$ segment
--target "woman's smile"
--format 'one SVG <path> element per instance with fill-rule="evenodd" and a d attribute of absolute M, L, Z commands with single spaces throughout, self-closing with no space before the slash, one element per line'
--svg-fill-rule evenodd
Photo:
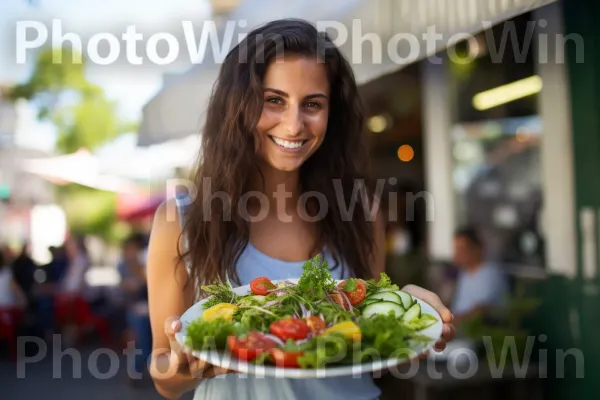
<path fill-rule="evenodd" d="M 275 136 L 269 135 L 269 136 L 273 143 L 275 143 L 277 147 L 281 150 L 286 152 L 297 153 L 304 150 L 305 146 L 308 142 L 308 140 L 299 139 L 292 139 L 294 140 L 280 138 Z"/>

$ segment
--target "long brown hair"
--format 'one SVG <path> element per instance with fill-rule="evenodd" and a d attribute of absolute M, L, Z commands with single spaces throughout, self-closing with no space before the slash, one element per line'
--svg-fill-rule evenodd
<path fill-rule="evenodd" d="M 269 63 L 284 52 L 317 58 L 325 63 L 330 83 L 330 107 L 327 131 L 321 147 L 300 167 L 301 192 L 315 191 L 324 195 L 328 202 L 328 209 L 324 217 L 317 222 L 319 245 L 324 245 L 338 263 L 343 262 L 355 277 L 370 277 L 369 261 L 374 247 L 372 221 L 366 206 L 359 198 L 350 217 L 343 218 L 342 208 L 350 204 L 356 185 L 364 181 L 363 193 L 372 199 L 367 173 L 367 152 L 363 136 L 363 109 L 351 67 L 326 34 L 318 32 L 312 24 L 302 20 L 286 19 L 269 23 L 249 33 L 226 57 L 213 91 L 202 136 L 202 148 L 194 179 L 198 193 L 191 202 L 182 234 L 187 238 L 187 249 L 179 258 L 190 265 L 191 281 L 198 285 L 213 283 L 228 276 L 233 282 L 240 283 L 234 266 L 249 240 L 249 223 L 236 212 L 241 196 L 249 190 L 252 178 L 259 172 L 255 147 L 258 139 L 256 129 L 263 107 L 263 79 Z M 214 194 L 218 192 L 225 193 L 230 200 L 231 213 Z M 203 190 L 210 181 L 210 191 Z"/>

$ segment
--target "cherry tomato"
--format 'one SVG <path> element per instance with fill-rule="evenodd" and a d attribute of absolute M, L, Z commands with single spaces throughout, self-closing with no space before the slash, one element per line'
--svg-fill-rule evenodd
<path fill-rule="evenodd" d="M 229 336 L 227 340 L 227 344 L 232 354 L 238 358 L 243 360 L 250 361 L 254 360 L 258 355 L 273 348 L 277 347 L 277 343 L 274 341 L 257 332 L 250 332 L 246 338 L 240 338 L 233 336 Z"/>
<path fill-rule="evenodd" d="M 305 320 L 311 331 L 314 334 L 318 333 L 322 331 L 326 328 L 326 324 L 324 320 L 321 317 L 317 316 L 311 316 L 305 319 Z"/>
<path fill-rule="evenodd" d="M 284 319 L 273 322 L 270 326 L 270 330 L 272 334 L 273 334 L 285 342 L 289 339 L 297 340 L 304 339 L 310 332 L 310 328 L 304 320 L 296 318 L 289 317 Z"/>
<path fill-rule="evenodd" d="M 360 279 L 354 279 L 356 286 L 354 290 L 349 292 L 344 290 L 344 286 L 346 283 L 346 281 L 341 282 L 338 286 L 338 289 L 342 290 L 346 295 L 350 301 L 353 306 L 357 305 L 362 302 L 365 298 L 367 289 L 365 283 Z"/>
<path fill-rule="evenodd" d="M 269 278 L 262 276 L 264 277 L 258 277 L 251 281 L 250 286 L 252 292 L 256 295 L 260 295 L 264 296 L 268 294 L 268 290 L 276 289 L 276 287 Z"/>
<path fill-rule="evenodd" d="M 289 352 L 278 348 L 274 348 L 269 350 L 270 354 L 274 360 L 276 366 L 280 368 L 284 367 L 291 368 L 299 368 L 298 359 L 304 352 Z"/>

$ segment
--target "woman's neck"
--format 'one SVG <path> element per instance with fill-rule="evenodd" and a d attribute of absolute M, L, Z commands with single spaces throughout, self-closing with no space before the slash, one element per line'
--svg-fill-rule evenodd
<path fill-rule="evenodd" d="M 253 186 L 254 190 L 258 190 L 266 195 L 270 204 L 285 204 L 287 209 L 290 206 L 295 207 L 297 200 L 301 194 L 300 185 L 300 174 L 298 170 L 294 171 L 284 171 L 278 170 L 265 163 L 261 163 L 260 168 L 262 176 L 257 174 Z"/>

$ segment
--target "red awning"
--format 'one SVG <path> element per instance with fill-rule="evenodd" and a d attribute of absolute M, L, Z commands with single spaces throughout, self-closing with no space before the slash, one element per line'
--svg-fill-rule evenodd
<path fill-rule="evenodd" d="M 144 219 L 152 217 L 158 207 L 165 199 L 165 197 L 161 195 L 135 194 L 123 194 L 118 196 L 117 201 L 117 215 L 120 220 L 128 221 Z"/>

